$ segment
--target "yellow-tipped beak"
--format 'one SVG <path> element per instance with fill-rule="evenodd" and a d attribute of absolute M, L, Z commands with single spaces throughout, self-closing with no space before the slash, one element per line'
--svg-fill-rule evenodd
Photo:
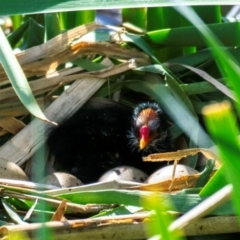
<path fill-rule="evenodd" d="M 141 138 L 139 142 L 139 147 L 141 150 L 144 149 L 148 142 L 143 138 Z"/>

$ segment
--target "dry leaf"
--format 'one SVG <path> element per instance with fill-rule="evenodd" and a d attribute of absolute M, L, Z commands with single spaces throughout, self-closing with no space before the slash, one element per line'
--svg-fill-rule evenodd
<path fill-rule="evenodd" d="M 193 149 L 189 149 L 179 150 L 174 152 L 170 152 L 162 153 L 151 154 L 146 157 L 143 157 L 143 161 L 150 161 L 154 162 L 163 161 L 179 161 L 179 160 L 188 156 L 198 154 L 196 153 L 201 153 L 208 159 L 212 159 L 218 161 L 219 163 L 221 162 L 218 156 L 214 153 L 208 149 L 200 148 L 191 148 Z"/>
<path fill-rule="evenodd" d="M 143 184 L 139 186 L 130 187 L 127 189 L 136 190 L 153 191 L 160 192 L 164 192 L 181 190 L 185 188 L 190 188 L 194 187 L 197 181 L 200 176 L 200 174 L 194 174 L 192 175 L 188 175 L 177 178 L 157 182 L 158 183 L 148 184 Z"/>
<path fill-rule="evenodd" d="M 62 201 L 58 207 L 56 211 L 52 217 L 51 221 L 64 221 L 67 219 L 64 216 L 65 213 L 67 208 L 67 204 L 66 200 L 62 200 Z"/>
<path fill-rule="evenodd" d="M 8 117 L 10 118 L 0 118 L 0 127 L 7 131 L 8 132 L 14 134 L 16 134 L 22 129 L 26 126 L 23 122 L 13 117 Z"/>

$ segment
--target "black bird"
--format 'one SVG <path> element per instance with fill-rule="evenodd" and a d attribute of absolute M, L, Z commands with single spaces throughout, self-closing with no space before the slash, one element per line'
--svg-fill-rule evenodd
<path fill-rule="evenodd" d="M 168 128 L 169 127 L 167 119 L 157 103 L 143 103 L 139 105 L 133 110 L 129 107 L 108 99 L 94 98 L 90 100 L 72 116 L 53 130 L 48 137 L 47 143 L 51 154 L 55 155 L 55 162 L 64 170 L 69 172 L 77 177 L 85 183 L 95 182 L 107 169 L 122 165 L 128 165 L 137 167 L 149 174 L 154 171 L 159 164 L 157 163 L 144 163 L 141 158 L 151 153 L 170 151 L 172 148 L 172 143 Z"/>
<path fill-rule="evenodd" d="M 153 102 L 153 103 L 148 102 L 146 103 L 141 103 L 134 109 L 132 118 L 131 131 L 129 135 L 130 142 L 133 147 L 142 150 L 144 156 L 148 155 L 148 154 L 160 152 L 164 152 L 168 151 L 172 149 L 172 142 L 171 137 L 169 131 L 169 123 L 166 116 L 161 109 L 157 103 Z"/>

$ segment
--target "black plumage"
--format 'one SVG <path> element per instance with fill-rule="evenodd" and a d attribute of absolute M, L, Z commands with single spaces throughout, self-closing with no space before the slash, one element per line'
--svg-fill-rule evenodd
<path fill-rule="evenodd" d="M 116 166 L 123 165 L 128 165 L 137 167 L 150 174 L 157 164 L 143 162 L 141 157 L 150 153 L 167 151 L 171 150 L 171 139 L 169 134 L 167 121 L 162 111 L 156 103 L 147 103 L 141 104 L 133 110 L 129 107 L 108 99 L 93 98 L 84 105 L 81 109 L 51 132 L 47 141 L 50 151 L 55 157 L 57 164 L 66 171 L 68 171 L 86 183 L 97 181 L 101 174 L 107 170 Z M 142 126 L 137 124 L 138 117 L 144 110 L 150 108 L 157 112 L 154 119 L 146 122 L 150 124 L 150 137 L 152 133 L 155 137 L 142 149 L 138 148 L 139 140 L 139 130 Z M 143 113 L 142 118 L 146 117 Z"/>

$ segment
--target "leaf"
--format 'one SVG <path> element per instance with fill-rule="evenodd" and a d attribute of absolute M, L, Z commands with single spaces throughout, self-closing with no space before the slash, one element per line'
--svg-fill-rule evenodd
<path fill-rule="evenodd" d="M 229 183 L 233 183 L 233 200 L 235 204 L 238 214 L 238 218 L 240 215 L 240 194 L 238 190 L 239 182 L 240 168 L 240 164 L 239 159 L 240 151 L 238 141 L 239 130 L 238 129 L 235 122 L 235 117 L 231 105 L 227 100 L 223 102 L 214 104 L 207 106 L 203 109 L 203 113 L 205 117 L 206 124 L 216 143 L 218 148 L 219 154 L 224 164 L 224 168 L 221 170 L 225 170 L 224 176 L 225 176 Z"/>
<path fill-rule="evenodd" d="M 210 62 L 208 61 L 213 61 L 213 58 L 209 49 L 203 49 L 191 54 L 178 56 L 177 58 L 170 59 L 166 62 L 169 63 L 176 63 L 183 64 L 194 67 L 198 67 L 201 66 L 201 69 L 204 65 L 205 64 Z M 188 70 L 183 67 L 179 66 L 172 66 L 170 69 L 174 74 L 179 73 L 181 73 L 182 74 Z M 165 64 L 164 62 L 163 64 Z"/>
<path fill-rule="evenodd" d="M 59 205 L 57 209 L 52 217 L 51 221 L 61 221 L 66 220 L 64 216 L 65 213 L 67 208 L 67 204 L 66 200 L 63 200 Z"/>
<path fill-rule="evenodd" d="M 38 199 L 35 200 L 35 201 L 29 209 L 26 214 L 24 218 L 24 220 L 25 220 L 29 219 L 35 209 L 35 207 L 36 207 L 38 203 Z"/>
<path fill-rule="evenodd" d="M 221 168 L 216 171 L 216 172 L 208 182 L 202 189 L 199 194 L 201 196 L 210 196 L 220 189 L 228 184 L 228 182 L 226 178 L 225 174 L 226 168 L 225 170 L 224 164 Z"/>
<path fill-rule="evenodd" d="M 213 173 L 213 171 L 215 166 L 215 162 L 214 160 L 210 160 L 208 161 L 207 161 L 206 165 L 203 171 L 202 171 L 200 176 L 196 183 L 195 188 L 197 188 L 204 187 L 208 182 L 210 177 Z"/>
<path fill-rule="evenodd" d="M 45 36 L 46 40 L 49 40 L 58 35 L 61 33 L 61 29 L 60 24 L 59 17 L 58 13 L 49 13 L 44 15 L 45 25 Z"/>
<path fill-rule="evenodd" d="M 130 215 L 134 213 L 138 212 L 142 210 L 142 207 L 128 206 L 118 206 L 120 207 L 115 207 L 115 208 L 104 211 L 102 211 L 98 214 L 93 216 L 92 218 L 107 216 L 114 216 L 121 215 L 125 215 L 129 214 Z"/>
<path fill-rule="evenodd" d="M 211 49 L 212 53 L 215 58 L 218 65 L 219 69 L 224 77 L 228 80 L 228 83 L 232 86 L 236 96 L 237 102 L 240 102 L 240 92 L 238 80 L 237 80 L 239 76 L 239 69 L 240 71 L 239 65 L 236 60 L 229 52 L 225 51 L 223 51 L 223 44 L 210 29 L 204 23 L 196 14 L 190 7 L 179 5 L 179 6 L 175 8 L 190 21 L 198 30 L 201 34 L 202 37 L 206 43 Z M 238 107 L 239 109 L 239 105 L 235 105 Z M 239 42 L 238 44 L 235 45 L 239 45 Z"/>
<path fill-rule="evenodd" d="M 23 0 L 20 2 L 17 0 L 10 0 L 6 1 L 0 1 L 0 15 L 9 15 L 18 14 L 52 12 L 71 11 L 91 9 L 103 9 L 120 8 L 145 7 L 168 6 L 178 6 L 180 2 L 176 1 L 177 2 L 166 0 L 152 0 L 147 2 L 145 1 L 131 1 L 127 0 L 111 1 L 93 0 L 95 1 L 81 0 L 83 1 L 67 0 L 69 1 L 63 0 L 54 0 L 50 1 L 40 0 L 31 3 L 30 5 L 28 0 Z M 184 4 L 191 5 L 206 5 L 205 1 L 200 2 L 196 0 L 186 0 Z M 211 0 L 211 5 L 225 5 L 226 1 L 222 0 Z M 233 5 L 237 4 L 236 0 L 231 0 L 227 2 L 228 5 Z"/>
<path fill-rule="evenodd" d="M 96 63 L 89 60 L 87 59 L 79 58 L 75 60 L 74 59 L 73 63 L 78 66 L 79 66 L 84 69 L 88 71 L 97 71 L 102 70 L 106 67 L 104 65 L 100 63 Z"/>
<path fill-rule="evenodd" d="M 227 202 L 228 202 L 231 197 L 232 190 L 232 186 L 229 184 L 214 194 L 210 197 L 206 199 L 202 202 L 183 215 L 181 216 L 173 222 L 169 228 L 173 231 L 173 230 L 182 229 L 186 226 L 191 222 L 192 223 L 201 218 L 206 216 L 210 213 L 215 209 L 216 209 L 223 204 Z"/>
<path fill-rule="evenodd" d="M 29 19 L 26 21 L 22 24 L 21 24 L 19 28 L 18 28 L 10 34 L 7 37 L 8 40 L 11 46 L 12 47 L 13 47 L 17 44 L 27 31 L 28 27 L 29 27 L 29 23 L 30 19 Z"/>
<path fill-rule="evenodd" d="M 60 15 L 61 24 L 63 29 L 71 29 L 80 25 L 95 21 L 95 17 L 96 11 L 92 10 L 85 10 L 83 11 L 79 11 L 65 12 L 61 12 Z"/>
<path fill-rule="evenodd" d="M 147 36 L 149 40 L 156 44 L 159 44 L 165 46 L 192 46 L 203 47 L 207 45 L 205 38 L 197 29 L 201 27 L 191 26 L 189 27 L 185 27 L 171 28 L 153 31 L 154 32 L 147 32 Z M 209 29 L 212 33 L 216 35 L 225 46 L 239 46 L 239 39 L 236 33 L 239 27 L 240 23 L 236 22 L 231 23 L 227 23 L 209 24 L 205 24 L 204 27 Z M 232 36 L 232 38 L 226 37 L 226 32 Z"/>
<path fill-rule="evenodd" d="M 161 153 L 151 154 L 146 157 L 143 157 L 143 160 L 146 161 L 150 161 L 154 162 L 161 161 L 179 161 L 179 160 L 188 156 L 197 154 L 198 153 L 202 153 L 207 159 L 211 159 L 218 160 L 220 163 L 219 157 L 208 149 L 198 148 L 194 148 L 192 149 L 187 149 L 179 150 L 175 152 L 167 152 Z"/>
<path fill-rule="evenodd" d="M 155 194 L 151 194 L 151 195 L 147 197 L 143 197 L 142 200 L 143 207 L 154 211 L 153 215 L 150 218 L 151 222 L 147 223 L 146 226 L 147 233 L 150 237 L 155 236 L 159 236 L 159 239 L 170 240 L 172 240 L 183 239 L 178 236 L 183 235 L 183 230 L 177 229 L 173 230 L 175 231 L 170 231 L 169 228 L 170 224 L 174 221 L 174 219 L 173 215 L 166 213 L 168 211 L 172 211 L 174 208 L 171 203 L 170 199 L 166 200 L 166 199 L 163 200 L 160 195 Z"/>
<path fill-rule="evenodd" d="M 74 193 L 59 194 L 55 196 L 60 198 L 65 199 L 74 203 L 83 204 L 97 203 L 100 204 L 119 204 L 136 206 L 141 207 L 141 198 L 152 196 L 152 192 L 141 191 L 137 190 L 104 190 L 84 191 L 80 190 L 78 191 L 74 191 Z M 205 197 L 201 197 L 197 194 L 187 194 L 181 193 L 172 195 L 165 193 L 157 193 L 161 196 L 161 201 L 170 201 L 173 205 L 176 211 L 181 212 L 179 213 L 184 213 L 188 211 L 195 206 L 207 198 Z M 212 212 L 213 215 L 228 215 L 235 214 L 235 211 L 231 202 L 228 202 Z"/>
<path fill-rule="evenodd" d="M 42 44 L 44 41 L 44 31 L 45 33 L 44 27 L 33 19 L 31 18 L 29 18 L 29 20 L 28 31 L 27 29 L 25 40 L 24 40 L 22 48 L 26 49 L 29 48 Z"/>
<path fill-rule="evenodd" d="M 4 208 L 7 212 L 10 217 L 15 223 L 20 224 L 28 224 L 22 220 L 16 212 L 14 208 L 7 202 L 7 200 L 2 198 L 1 200 Z"/>
<path fill-rule="evenodd" d="M 237 100 L 236 99 L 232 91 L 230 90 L 224 85 L 212 77 L 206 72 L 200 69 L 189 66 L 183 64 L 171 63 L 166 63 L 163 65 L 168 66 L 173 66 L 177 65 L 182 66 L 188 69 L 197 74 L 204 79 L 210 83 L 215 86 L 215 88 L 219 90 L 225 94 L 227 96 L 233 100 Z"/>
<path fill-rule="evenodd" d="M 123 23 L 130 23 L 136 26 L 141 29 L 145 29 L 146 27 L 146 15 L 147 9 L 145 8 L 123 8 L 122 11 L 122 19 Z"/>

